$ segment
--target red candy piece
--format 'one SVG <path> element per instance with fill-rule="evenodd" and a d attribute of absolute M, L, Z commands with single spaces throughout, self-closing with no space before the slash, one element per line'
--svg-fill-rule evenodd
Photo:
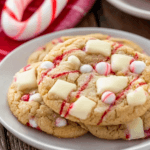
<path fill-rule="evenodd" d="M 23 101 L 29 101 L 30 95 L 28 94 L 24 95 L 21 97 L 22 102 Z"/>
<path fill-rule="evenodd" d="M 130 138 L 130 134 L 126 134 L 126 139 L 129 139 Z"/>
<path fill-rule="evenodd" d="M 138 60 L 139 57 L 137 53 L 136 53 L 134 57 L 135 60 Z"/>
<path fill-rule="evenodd" d="M 31 126 L 29 122 L 28 122 L 25 124 L 29 127 L 33 127 L 32 128 L 34 127 Z M 36 127 L 38 128 L 34 128 L 35 129 L 39 130 L 40 131 L 41 131 L 40 127 Z"/>
<path fill-rule="evenodd" d="M 144 130 L 144 131 L 146 135 L 146 137 L 150 137 L 150 129 L 146 130 Z"/>

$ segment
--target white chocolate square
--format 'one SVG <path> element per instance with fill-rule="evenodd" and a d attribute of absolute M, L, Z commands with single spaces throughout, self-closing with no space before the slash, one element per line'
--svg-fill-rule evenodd
<path fill-rule="evenodd" d="M 144 136 L 144 135 L 143 120 L 139 117 L 130 122 L 126 124 L 127 127 L 130 135 L 130 139 L 137 139 L 145 137 Z"/>
<path fill-rule="evenodd" d="M 49 93 L 51 93 L 56 95 L 60 98 L 64 99 L 68 99 L 67 98 L 70 92 L 76 89 L 76 84 L 70 83 L 63 80 L 58 79 L 51 89 L 50 88 Z"/>
<path fill-rule="evenodd" d="M 86 44 L 86 48 L 85 48 L 87 53 L 94 54 L 101 54 L 105 56 L 110 56 L 111 54 L 111 44 L 105 41 L 99 40 L 89 40 Z"/>
<path fill-rule="evenodd" d="M 126 87 L 127 87 L 128 83 L 128 78 L 123 76 L 112 76 L 108 77 L 101 77 L 97 80 L 96 84 L 97 88 L 97 93 L 100 94 L 101 94 L 106 91 L 110 91 L 116 93 L 120 92 L 122 90 Z"/>
<path fill-rule="evenodd" d="M 112 54 L 111 61 L 111 66 L 113 71 L 115 72 L 119 71 L 123 71 L 124 72 L 128 70 L 130 63 L 133 58 L 133 57 L 121 54 L 114 54 L 113 56 Z"/>
<path fill-rule="evenodd" d="M 36 88 L 37 86 L 36 75 L 34 67 L 33 69 L 20 73 L 17 75 L 17 89 L 22 91 L 23 90 Z"/>
<path fill-rule="evenodd" d="M 69 114 L 76 117 L 80 119 L 86 119 L 89 115 L 91 112 L 93 108 L 96 104 L 96 103 L 89 99 L 84 96 L 82 96 L 78 99 L 76 99 L 78 100 L 74 102 L 73 107 L 70 111 Z"/>
<path fill-rule="evenodd" d="M 138 88 L 134 91 L 128 93 L 127 96 L 127 100 L 128 104 L 132 106 L 143 105 L 146 101 L 146 94 L 143 88 L 141 87 Z"/>

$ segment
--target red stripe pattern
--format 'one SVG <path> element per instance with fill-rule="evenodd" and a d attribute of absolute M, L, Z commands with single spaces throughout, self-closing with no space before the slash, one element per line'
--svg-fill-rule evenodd
<path fill-rule="evenodd" d="M 26 40 L 36 36 L 45 30 L 55 19 L 60 13 L 67 4 L 67 1 L 65 0 L 59 1 L 61 0 L 44 0 L 43 4 L 40 7 L 36 12 L 25 21 L 21 21 L 22 17 L 22 13 L 24 12 L 26 8 L 32 0 L 14 0 L 12 4 L 9 0 L 6 7 L 5 5 L 4 8 L 2 12 L 2 26 L 4 31 L 7 35 L 13 39 L 18 40 Z M 3 19 L 7 17 L 12 18 L 11 20 L 10 18 L 9 24 Z M 13 30 L 13 34 L 9 29 L 11 28 Z M 16 9 L 12 9 L 12 10 L 9 8 L 15 8 L 16 6 L 17 10 Z M 17 12 L 17 17 L 15 14 L 16 10 Z M 8 13 L 3 13 L 3 11 L 5 11 Z M 41 26 L 41 22 L 42 24 L 42 29 Z M 33 7 L 34 8 L 36 9 L 37 8 Z M 19 19 L 16 18 L 18 17 Z M 47 13 L 48 11 L 48 15 Z M 42 22 L 43 20 L 43 24 Z"/>
<path fill-rule="evenodd" d="M 52 80 L 53 79 L 56 78 L 67 75 L 71 73 L 79 73 L 79 70 L 73 70 L 75 71 L 70 71 L 64 72 L 57 74 L 51 75 Z"/>
<path fill-rule="evenodd" d="M 3 10 L 7 12 L 12 18 L 18 21 L 17 17 L 16 16 L 10 8 L 5 5 L 4 6 Z"/>
<path fill-rule="evenodd" d="M 51 24 L 55 18 L 57 9 L 57 4 L 56 0 L 51 0 L 52 8 L 51 7 L 52 11 L 52 15 L 51 20 L 49 24 Z"/>
<path fill-rule="evenodd" d="M 116 104 L 116 101 L 120 99 L 124 94 L 125 92 L 129 90 L 132 84 L 137 80 L 138 80 L 139 77 L 136 77 L 129 85 L 128 87 L 119 94 L 117 95 L 116 100 L 113 104 L 110 105 L 108 109 L 104 112 L 99 121 L 97 124 L 98 126 L 101 122 L 102 124 L 102 122 L 104 118 L 115 104 Z"/>
<path fill-rule="evenodd" d="M 41 29 L 42 20 L 42 16 L 41 12 L 42 14 L 41 8 L 39 8 L 38 12 L 37 16 L 38 14 L 37 23 L 37 28 L 35 32 L 35 36 L 39 34 L 37 33 L 39 33 Z"/>
<path fill-rule="evenodd" d="M 77 93 L 76 98 L 79 98 L 82 91 L 86 89 L 89 83 L 92 79 L 93 78 L 93 74 L 91 74 L 88 78 L 86 82 L 82 85 Z"/>

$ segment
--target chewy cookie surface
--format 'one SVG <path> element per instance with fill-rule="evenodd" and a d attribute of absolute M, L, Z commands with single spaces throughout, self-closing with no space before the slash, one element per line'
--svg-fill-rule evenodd
<path fill-rule="evenodd" d="M 36 79 L 37 75 L 37 68 L 39 67 L 40 63 L 34 63 L 36 64 L 29 65 L 20 70 L 14 77 L 14 80 L 9 89 L 8 94 L 8 100 L 9 106 L 12 112 L 22 124 L 29 126 L 53 135 L 57 137 L 64 138 L 74 138 L 80 136 L 81 136 L 87 133 L 87 130 L 84 129 L 80 127 L 77 123 L 67 120 L 56 113 L 51 109 L 45 105 L 38 91 L 37 87 L 37 83 Z"/>
<path fill-rule="evenodd" d="M 80 122 L 92 125 L 110 125 L 123 124 L 143 115 L 150 107 L 149 92 L 150 92 L 149 88 L 150 62 L 149 57 L 134 51 L 133 49 L 118 43 L 110 41 L 104 41 L 87 37 L 77 38 L 71 39 L 53 48 L 49 54 L 45 57 L 43 62 L 39 68 L 38 75 L 38 79 L 39 91 L 47 105 L 62 116 L 73 121 Z"/>
<path fill-rule="evenodd" d="M 39 48 L 29 56 L 28 60 L 28 64 L 36 63 L 37 62 L 42 61 L 45 56 L 50 52 L 53 47 L 59 44 L 64 42 L 69 39 L 77 37 L 82 37 L 80 36 L 65 36 L 58 38 L 51 41 L 44 46 Z M 85 36 L 90 37 L 91 37 L 102 40 L 106 40 L 107 39 L 111 41 L 117 42 L 121 44 L 125 45 L 134 49 L 135 51 L 142 52 L 142 51 L 141 47 L 136 44 L 133 42 L 126 39 L 116 38 L 106 35 L 98 33 L 96 34 L 90 34 Z"/>
<path fill-rule="evenodd" d="M 150 108 L 143 116 L 136 118 L 130 122 L 129 122 L 125 124 L 116 125 L 106 126 L 97 126 L 85 125 L 81 124 L 95 136 L 99 138 L 112 140 L 119 139 L 131 140 L 136 139 L 145 138 L 150 136 Z"/>

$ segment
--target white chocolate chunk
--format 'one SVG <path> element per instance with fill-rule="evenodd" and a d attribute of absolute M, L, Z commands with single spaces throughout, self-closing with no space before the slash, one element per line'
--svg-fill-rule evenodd
<path fill-rule="evenodd" d="M 76 68 L 79 68 L 81 63 L 79 59 L 77 59 L 79 58 L 73 55 L 72 55 L 68 57 L 68 61 L 74 65 L 75 65 Z"/>
<path fill-rule="evenodd" d="M 92 54 L 101 54 L 105 56 L 110 56 L 111 54 L 111 44 L 105 41 L 99 40 L 95 39 L 97 40 L 89 40 L 86 44 L 86 48 L 85 48 L 87 53 Z"/>
<path fill-rule="evenodd" d="M 123 71 L 123 72 L 127 71 L 130 65 L 130 63 L 133 58 L 130 56 L 119 54 L 114 54 L 113 56 L 112 54 L 111 61 L 111 66 L 113 71 L 115 72 L 119 71 Z"/>
<path fill-rule="evenodd" d="M 93 108 L 96 104 L 96 103 L 89 99 L 84 96 L 82 96 L 78 99 L 76 99 L 78 100 L 74 102 L 73 105 L 72 109 L 70 110 L 69 114 L 71 114 L 71 115 L 81 119 L 86 119 L 89 115 L 91 112 Z"/>
<path fill-rule="evenodd" d="M 59 80 L 56 81 L 56 82 L 53 86 L 49 91 L 49 93 L 55 94 L 56 95 L 63 99 L 66 99 L 71 91 L 75 90 L 76 89 L 76 85 L 72 83 L 67 82 L 59 79 Z"/>
<path fill-rule="evenodd" d="M 86 64 L 80 67 L 80 72 L 83 73 L 88 73 L 92 72 L 93 69 L 91 65 Z"/>
<path fill-rule="evenodd" d="M 128 104 L 132 106 L 143 105 L 146 101 L 146 95 L 144 89 L 141 87 L 138 88 L 134 91 L 131 92 L 127 94 L 127 100 Z"/>
<path fill-rule="evenodd" d="M 126 124 L 127 127 L 129 132 L 130 138 L 129 137 L 130 141 L 132 139 L 137 139 L 145 137 L 144 136 L 144 135 L 143 120 L 139 117 L 130 122 Z"/>
<path fill-rule="evenodd" d="M 36 75 L 34 67 L 33 69 L 20 73 L 17 75 L 17 89 L 20 90 L 32 89 L 37 87 Z"/>
<path fill-rule="evenodd" d="M 49 61 L 47 61 L 43 62 L 40 66 L 40 68 L 47 69 L 51 69 L 55 66 L 54 65 L 53 63 Z"/>
<path fill-rule="evenodd" d="M 56 127 L 63 127 L 67 125 L 67 120 L 63 118 L 58 117 L 55 122 Z"/>
<path fill-rule="evenodd" d="M 39 127 L 38 126 L 34 118 L 33 118 L 29 120 L 29 123 L 31 127 L 35 128 Z"/>
<path fill-rule="evenodd" d="M 34 93 L 36 94 L 31 95 L 29 99 L 29 101 L 41 102 L 42 100 L 42 98 L 40 94 L 38 93 Z"/>
<path fill-rule="evenodd" d="M 96 84 L 97 88 L 97 93 L 100 94 L 101 94 L 106 91 L 110 91 L 116 93 L 120 92 L 122 90 L 127 86 L 128 82 L 128 78 L 123 76 L 111 76 L 109 77 L 101 77 L 97 80 Z"/>

